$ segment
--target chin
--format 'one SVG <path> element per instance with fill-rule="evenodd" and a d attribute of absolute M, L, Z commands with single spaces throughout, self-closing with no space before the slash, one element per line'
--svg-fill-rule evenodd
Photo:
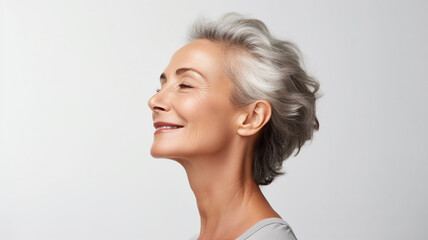
<path fill-rule="evenodd" d="M 152 146 L 150 153 L 152 157 L 157 158 L 166 158 L 166 154 L 164 153 L 165 152 L 157 148 Z"/>
<path fill-rule="evenodd" d="M 152 145 L 150 153 L 155 158 L 166 158 L 171 159 L 177 156 L 177 150 L 172 149 L 171 146 L 165 147 L 157 145 L 153 144 L 155 145 Z"/>

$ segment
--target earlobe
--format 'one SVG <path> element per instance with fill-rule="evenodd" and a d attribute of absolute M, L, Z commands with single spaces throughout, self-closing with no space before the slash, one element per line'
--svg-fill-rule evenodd
<path fill-rule="evenodd" d="M 246 106 L 246 108 L 240 120 L 239 127 L 237 133 L 242 136 L 251 136 L 257 134 L 270 119 L 271 117 L 271 105 L 268 101 L 264 100 L 258 100 L 253 102 Z"/>

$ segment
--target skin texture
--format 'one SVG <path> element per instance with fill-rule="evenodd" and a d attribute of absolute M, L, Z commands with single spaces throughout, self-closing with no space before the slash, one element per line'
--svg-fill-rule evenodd
<path fill-rule="evenodd" d="M 202 39 L 192 42 L 177 51 L 173 56 L 169 64 L 161 76 L 161 89 L 149 101 L 149 106 L 152 110 L 155 126 L 161 122 L 180 126 L 180 128 L 156 130 L 151 151 L 152 156 L 159 158 L 169 158 L 177 161 L 185 168 L 191 187 L 195 195 L 201 219 L 200 240 L 213 239 L 235 239 L 260 220 L 279 216 L 271 207 L 252 178 L 252 154 L 255 143 L 262 127 L 269 121 L 271 114 L 271 107 L 268 101 L 259 100 L 242 107 L 234 106 L 229 99 L 233 91 L 233 84 L 223 71 L 227 56 L 227 51 L 221 44 Z"/>

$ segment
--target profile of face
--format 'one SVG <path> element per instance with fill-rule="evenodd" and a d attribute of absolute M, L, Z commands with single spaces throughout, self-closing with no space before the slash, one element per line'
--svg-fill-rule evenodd
<path fill-rule="evenodd" d="M 227 147 L 231 140 L 236 137 L 237 121 L 239 110 L 230 100 L 233 89 L 233 84 L 224 71 L 226 52 L 222 46 L 209 40 L 201 39 L 192 42 L 179 49 L 173 56 L 169 64 L 161 76 L 161 88 L 148 102 L 152 111 L 155 130 L 153 144 L 151 150 L 151 155 L 160 158 L 167 158 L 176 160 L 187 159 L 192 157 L 217 154 Z"/>

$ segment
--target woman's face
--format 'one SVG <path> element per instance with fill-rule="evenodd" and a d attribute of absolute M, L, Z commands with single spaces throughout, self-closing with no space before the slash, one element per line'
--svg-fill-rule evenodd
<path fill-rule="evenodd" d="M 151 150 L 152 156 L 179 160 L 191 157 L 218 154 L 221 150 L 226 148 L 236 133 L 238 109 L 234 107 L 230 100 L 233 84 L 224 72 L 225 50 L 219 45 L 208 40 L 201 39 L 192 42 L 177 51 L 173 56 L 169 64 L 160 77 L 161 90 L 149 99 L 149 105 L 153 112 L 153 119 L 155 128 L 154 141 Z"/>

